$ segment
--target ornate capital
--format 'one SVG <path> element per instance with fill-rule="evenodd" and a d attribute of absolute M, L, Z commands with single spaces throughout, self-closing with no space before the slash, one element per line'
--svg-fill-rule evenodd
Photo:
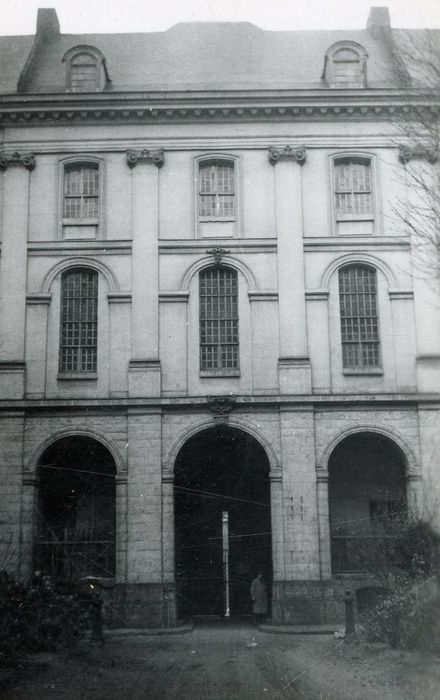
<path fill-rule="evenodd" d="M 209 409 L 213 415 L 214 422 L 217 424 L 226 424 L 233 409 L 237 399 L 236 395 L 228 395 L 224 396 L 211 396 L 207 397 L 207 404 Z"/>
<path fill-rule="evenodd" d="M 439 153 L 437 149 L 426 147 L 419 145 L 412 146 L 410 145 L 399 145 L 399 161 L 404 164 L 408 163 L 412 158 L 425 158 L 431 165 L 437 162 L 439 158 Z"/>
<path fill-rule="evenodd" d="M 220 265 L 222 261 L 222 257 L 230 253 L 230 251 L 220 247 L 216 247 L 205 251 L 209 254 L 214 256 L 215 263 L 216 265 Z"/>
<path fill-rule="evenodd" d="M 16 165 L 20 165 L 24 167 L 29 171 L 32 171 L 35 167 L 36 164 L 34 154 L 28 153 L 21 154 L 18 152 L 14 152 L 13 154 L 9 155 L 0 152 L 0 170 L 6 170 L 9 166 Z"/>
<path fill-rule="evenodd" d="M 146 149 L 142 149 L 137 151 L 133 150 L 128 150 L 126 154 L 127 164 L 131 169 L 135 167 L 139 162 L 150 163 L 156 165 L 156 167 L 160 168 L 164 165 L 165 159 L 163 148 L 153 151 Z"/>
<path fill-rule="evenodd" d="M 283 148 L 269 147 L 269 156 L 268 154 L 269 161 L 272 165 L 276 165 L 280 159 L 293 159 L 301 165 L 305 164 L 306 158 L 306 151 L 305 147 L 293 148 L 287 145 Z"/>

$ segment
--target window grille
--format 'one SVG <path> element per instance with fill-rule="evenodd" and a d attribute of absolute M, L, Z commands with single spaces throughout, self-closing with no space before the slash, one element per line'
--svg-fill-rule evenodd
<path fill-rule="evenodd" d="M 200 308 L 200 367 L 201 371 L 236 370 L 239 366 L 238 307 L 238 283 L 236 271 L 219 267 L 201 272 L 199 276 Z"/>
<path fill-rule="evenodd" d="M 65 219 L 96 219 L 98 216 L 99 194 L 99 173 L 98 164 L 75 164 L 70 166 L 66 166 L 64 176 L 64 200 L 63 215 Z"/>
<path fill-rule="evenodd" d="M 93 55 L 86 53 L 79 53 L 72 58 L 70 66 L 70 92 L 93 92 L 97 90 L 98 86 L 98 73 L 97 60 Z"/>
<path fill-rule="evenodd" d="M 373 269 L 362 266 L 350 266 L 339 270 L 339 286 L 343 365 L 343 369 L 362 369 L 379 368 L 380 364 L 376 282 L 376 273 Z"/>
<path fill-rule="evenodd" d="M 335 206 L 337 218 L 343 218 L 360 217 L 364 216 L 371 217 L 373 213 L 372 188 L 371 167 L 369 161 L 356 159 L 338 159 L 335 163 L 334 173 L 335 175 Z"/>
<path fill-rule="evenodd" d="M 233 219 L 235 216 L 235 182 L 234 167 L 233 163 L 227 162 L 219 162 L 217 163 L 204 163 L 200 165 L 199 172 L 199 215 L 202 218 L 215 219 Z"/>
<path fill-rule="evenodd" d="M 359 55 L 355 50 L 344 48 L 336 52 L 333 57 L 334 82 L 336 86 L 347 87 L 354 85 L 360 85 L 362 82 L 362 68 Z"/>
<path fill-rule="evenodd" d="M 97 366 L 97 316 L 98 294 L 98 275 L 96 271 L 85 269 L 74 269 L 63 273 L 61 280 L 61 312 L 60 347 L 60 372 L 96 372 Z"/>

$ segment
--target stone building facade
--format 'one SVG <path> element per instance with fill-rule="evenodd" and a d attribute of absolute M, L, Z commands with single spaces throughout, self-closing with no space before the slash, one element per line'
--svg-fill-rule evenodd
<path fill-rule="evenodd" d="M 362 545 L 371 541 L 376 556 L 389 515 L 410 511 L 438 521 L 440 422 L 440 312 L 435 288 L 414 272 L 413 241 L 395 210 L 412 197 L 405 184 L 409 169 L 421 165 L 408 148 L 402 158 L 399 120 L 416 98 L 438 108 L 432 95 L 417 94 L 399 51 L 402 31 L 390 28 L 386 8 L 373 8 L 364 31 L 268 32 L 248 24 L 188 24 L 155 34 L 78 36 L 61 34 L 54 10 L 39 10 L 35 37 L 1 37 L 0 158 L 1 255 L 0 260 L 0 442 L 2 566 L 26 579 L 37 566 L 63 581 L 74 582 L 85 575 L 105 578 L 117 625 L 169 625 L 190 614 L 225 614 L 222 513 L 229 513 L 230 614 L 249 613 L 248 583 L 262 569 L 271 587 L 271 616 L 276 623 L 333 621 L 341 616 L 341 593 L 349 587 L 359 596 L 376 582 L 378 572 Z"/>

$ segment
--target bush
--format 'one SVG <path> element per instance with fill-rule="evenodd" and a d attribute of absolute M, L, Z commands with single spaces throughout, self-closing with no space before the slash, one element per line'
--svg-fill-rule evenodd
<path fill-rule="evenodd" d="M 53 589 L 43 578 L 30 584 L 19 583 L 5 571 L 0 571 L 0 628 L 2 632 L 0 639 L 0 668 L 8 668 L 18 665 L 24 653 L 39 651 L 54 650 L 74 644 L 86 627 L 87 616 L 84 607 L 74 594 Z"/>
<path fill-rule="evenodd" d="M 439 537 L 428 523 L 418 520 L 406 522 L 400 529 L 396 542 L 394 558 L 395 573 L 390 574 L 387 578 L 388 595 L 372 611 L 371 616 L 365 625 L 367 639 L 386 642 L 394 647 L 439 651 L 440 647 L 440 618 L 438 613 L 440 601 L 440 580 Z"/>

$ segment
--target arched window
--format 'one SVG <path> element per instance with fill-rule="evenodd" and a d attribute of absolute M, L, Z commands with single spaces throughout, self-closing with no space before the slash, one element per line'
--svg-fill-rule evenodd
<path fill-rule="evenodd" d="M 213 374 L 237 374 L 239 367 L 238 290 L 238 283 L 237 272 L 229 268 L 218 266 L 201 271 L 199 275 L 199 308 L 200 330 L 200 369 L 202 373 Z"/>
<path fill-rule="evenodd" d="M 97 61 L 96 57 L 89 53 L 83 52 L 75 55 L 72 59 L 70 65 L 70 92 L 93 92 L 97 90 L 99 85 L 99 77 Z"/>
<path fill-rule="evenodd" d="M 95 373 L 97 369 L 97 341 L 98 319 L 98 272 L 87 268 L 73 268 L 64 272 L 61 277 L 61 302 L 59 369 L 61 373 Z"/>
<path fill-rule="evenodd" d="M 108 73 L 104 56 L 99 50 L 92 46 L 86 45 L 82 45 L 73 47 L 67 51 L 62 60 L 66 65 L 66 88 L 67 92 L 78 93 L 87 93 L 100 91 L 109 88 L 111 83 Z"/>
<path fill-rule="evenodd" d="M 234 220 L 236 211 L 236 202 L 234 162 L 227 160 L 202 161 L 199 166 L 199 216 L 201 221 L 217 221 Z"/>
<path fill-rule="evenodd" d="M 367 54 L 364 48 L 360 45 L 354 42 L 346 41 L 348 42 L 339 42 L 331 47 L 327 52 L 325 58 L 324 74 L 323 76 L 326 83 L 329 87 L 338 88 L 360 88 L 366 86 L 366 68 Z"/>
<path fill-rule="evenodd" d="M 342 357 L 343 370 L 366 371 L 380 368 L 380 351 L 378 317 L 376 272 L 373 268 L 363 265 L 350 265 L 340 269 L 339 274 L 340 319 L 341 325 Z"/>
<path fill-rule="evenodd" d="M 334 160 L 334 186 L 335 212 L 337 220 L 346 219 L 373 218 L 373 204 L 371 159 L 361 157 L 339 157 Z"/>

